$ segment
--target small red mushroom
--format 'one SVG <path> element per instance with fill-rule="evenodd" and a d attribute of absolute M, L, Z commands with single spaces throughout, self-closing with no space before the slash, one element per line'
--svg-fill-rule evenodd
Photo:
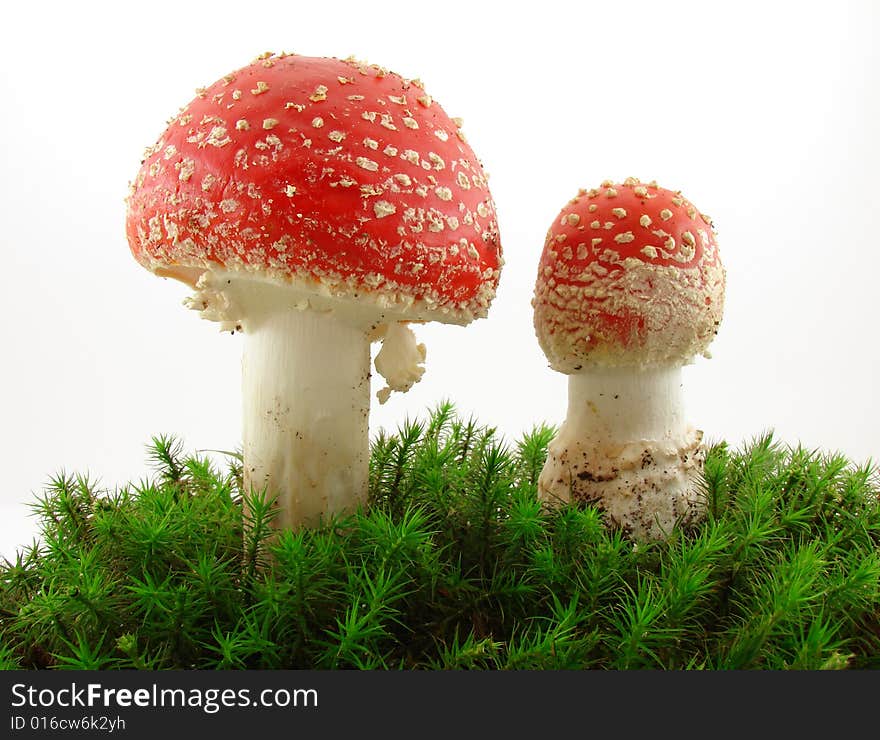
<path fill-rule="evenodd" d="M 324 515 L 349 510 L 364 501 L 367 492 L 370 341 L 385 339 L 376 363 L 389 385 L 378 394 L 383 402 L 391 390 L 406 390 L 421 377 L 424 352 L 405 322 L 437 321 L 462 325 L 487 314 L 503 266 L 495 210 L 484 172 L 459 127 L 424 90 L 421 83 L 355 60 L 267 54 L 204 89 L 173 118 L 156 144 L 149 149 L 129 193 L 126 230 L 135 260 L 156 274 L 180 279 L 196 290 L 187 304 L 225 329 L 243 331 L 244 463 L 246 487 L 280 495 L 279 526 L 313 525 Z"/>
<path fill-rule="evenodd" d="M 705 355 L 722 319 L 725 277 L 711 221 L 679 193 L 631 178 L 621 184 L 605 181 L 600 188 L 580 192 L 560 212 L 547 234 L 533 298 L 535 331 L 553 370 L 569 375 L 569 405 L 566 419 L 549 448 L 546 464 L 539 479 L 539 496 L 549 504 L 571 500 L 593 502 L 604 510 L 607 520 L 641 540 L 666 536 L 676 522 L 691 522 L 699 516 L 701 507 L 697 479 L 703 457 L 702 433 L 686 423 L 682 401 L 681 367 L 699 354 Z"/>

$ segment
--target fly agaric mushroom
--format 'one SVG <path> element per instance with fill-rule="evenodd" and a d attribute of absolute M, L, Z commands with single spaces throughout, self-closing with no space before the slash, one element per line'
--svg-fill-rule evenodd
<path fill-rule="evenodd" d="M 279 495 L 279 527 L 313 526 L 324 515 L 351 510 L 366 499 L 368 477 L 370 382 L 370 342 L 385 339 L 375 363 L 389 385 L 378 394 L 383 402 L 391 390 L 405 391 L 421 377 L 424 351 L 405 322 L 435 321 L 463 325 L 486 315 L 495 292 L 502 263 L 494 206 L 482 166 L 463 137 L 458 119 L 450 119 L 418 82 L 355 60 L 267 54 L 204 89 L 175 116 L 145 158 L 127 199 L 127 238 L 136 261 L 158 275 L 179 279 L 195 290 L 187 305 L 229 330 L 243 332 L 243 454 L 245 488 Z"/>
<path fill-rule="evenodd" d="M 540 263 L 533 302 L 535 332 L 553 370 L 569 375 L 567 417 L 550 445 L 538 485 L 540 498 L 549 504 L 571 501 L 593 503 L 603 510 L 608 523 L 641 540 L 662 538 L 676 522 L 687 523 L 698 519 L 702 506 L 697 478 L 705 455 L 701 432 L 689 425 L 683 412 L 681 368 L 699 354 L 705 355 L 722 318 L 725 278 L 711 221 L 680 194 L 630 178 L 620 185 L 605 180 L 599 188 L 581 192 L 561 210 L 548 232 Z"/>

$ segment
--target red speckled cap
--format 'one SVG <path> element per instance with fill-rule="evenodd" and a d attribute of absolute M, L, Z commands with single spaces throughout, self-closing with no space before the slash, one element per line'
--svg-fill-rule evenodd
<path fill-rule="evenodd" d="M 561 211 L 548 232 L 540 264 L 533 303 L 535 328 L 539 341 L 554 370 L 572 374 L 591 366 L 645 365 L 652 366 L 683 364 L 705 351 L 715 335 L 723 313 L 725 278 L 711 221 L 679 193 L 631 178 L 619 185 L 606 180 L 600 188 L 580 192 Z"/>
<path fill-rule="evenodd" d="M 495 210 L 482 166 L 460 132 L 460 121 L 449 118 L 418 82 L 355 60 L 267 54 L 203 90 L 173 119 L 156 144 L 148 150 L 129 194 L 126 229 L 131 251 L 143 267 L 193 284 L 204 271 L 223 269 L 241 275 L 251 274 L 342 298 L 371 293 L 392 304 L 413 305 L 408 316 L 464 323 L 485 313 L 495 293 L 502 262 Z"/>

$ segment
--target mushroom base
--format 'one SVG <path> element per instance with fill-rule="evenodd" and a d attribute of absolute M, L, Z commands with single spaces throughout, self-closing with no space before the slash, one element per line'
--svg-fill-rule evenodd
<path fill-rule="evenodd" d="M 549 445 L 547 461 L 538 482 L 539 498 L 550 506 L 571 502 L 596 506 L 602 511 L 608 526 L 621 529 L 635 540 L 647 541 L 666 538 L 675 526 L 685 526 L 699 520 L 705 514 L 705 500 L 700 491 L 699 478 L 705 456 L 701 431 L 691 430 L 689 434 L 680 440 L 660 442 L 647 441 L 618 445 L 587 443 L 566 440 L 563 435 L 557 436 Z"/>

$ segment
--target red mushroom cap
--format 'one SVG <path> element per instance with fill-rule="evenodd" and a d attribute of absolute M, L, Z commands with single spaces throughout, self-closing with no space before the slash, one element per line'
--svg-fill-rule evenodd
<path fill-rule="evenodd" d="M 600 188 L 580 192 L 561 211 L 548 232 L 540 263 L 533 302 L 535 328 L 540 343 L 554 370 L 573 374 L 589 366 L 682 365 L 706 350 L 717 331 L 723 312 L 725 278 L 711 221 L 679 193 L 631 178 L 619 185 L 606 180 Z"/>
<path fill-rule="evenodd" d="M 393 304 L 414 305 L 408 316 L 464 323 L 485 313 L 495 293 L 502 261 L 495 211 L 482 166 L 460 132 L 460 125 L 423 91 L 420 82 L 352 60 L 268 54 L 202 90 L 174 119 L 146 156 L 129 195 L 126 230 L 133 257 L 150 270 L 194 283 L 203 271 L 220 268 L 239 274 L 252 274 L 341 297 L 372 293 Z"/>

